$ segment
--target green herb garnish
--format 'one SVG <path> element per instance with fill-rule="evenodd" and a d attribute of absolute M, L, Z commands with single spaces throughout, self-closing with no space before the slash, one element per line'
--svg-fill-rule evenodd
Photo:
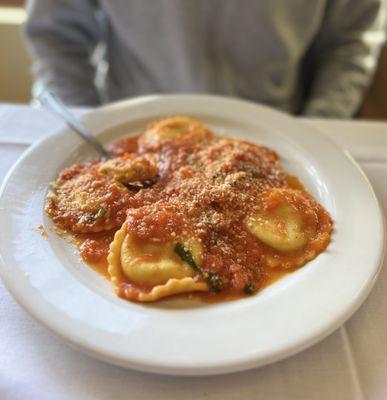
<path fill-rule="evenodd" d="M 217 292 L 221 291 L 222 287 L 222 282 L 221 278 L 218 274 L 210 273 L 206 272 L 199 268 L 194 260 L 190 251 L 185 248 L 182 244 L 178 242 L 174 248 L 175 253 L 195 271 L 199 273 L 209 286 L 213 292 Z"/>
<path fill-rule="evenodd" d="M 253 294 L 254 293 L 254 289 L 253 285 L 249 283 L 250 284 L 246 284 L 243 290 L 243 293 L 249 295 Z"/>
<path fill-rule="evenodd" d="M 176 244 L 174 248 L 175 253 L 177 253 L 182 260 L 188 264 L 189 264 L 192 269 L 197 272 L 202 272 L 193 259 L 191 252 L 188 250 L 186 250 L 182 244 L 178 242 Z"/>
<path fill-rule="evenodd" d="M 94 219 L 97 219 L 105 215 L 107 211 L 105 207 L 101 207 L 97 213 L 95 214 Z"/>
<path fill-rule="evenodd" d="M 222 282 L 221 278 L 218 274 L 210 273 L 204 273 L 204 278 L 210 287 L 213 292 L 220 292 L 222 289 Z"/>

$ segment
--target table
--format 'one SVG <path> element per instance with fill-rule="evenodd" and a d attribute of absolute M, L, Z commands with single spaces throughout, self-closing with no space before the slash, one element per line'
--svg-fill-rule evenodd
<path fill-rule="evenodd" d="M 75 350 L 38 324 L 18 306 L 0 281 L 0 399 L 5 400 L 37 399 L 41 400 L 94 399 L 118 400 L 123 399 L 156 399 L 163 400 L 208 399 L 323 400 L 331 399 L 348 400 L 382 400 L 387 398 L 387 259 L 382 272 L 369 298 L 348 322 L 322 342 L 303 352 L 286 360 L 264 367 L 244 372 L 224 376 L 193 378 L 166 377 L 126 370 L 94 359 Z M 384 210 L 387 215 L 387 123 L 373 122 L 321 120 L 305 119 L 303 123 L 309 124 L 326 134 L 352 154 L 362 167 L 372 183 Z M 8 169 L 30 144 L 62 127 L 54 117 L 44 111 L 34 110 L 26 106 L 0 105 L 0 181 L 2 181 Z M 86 110 L 76 110 L 80 115 Z"/>

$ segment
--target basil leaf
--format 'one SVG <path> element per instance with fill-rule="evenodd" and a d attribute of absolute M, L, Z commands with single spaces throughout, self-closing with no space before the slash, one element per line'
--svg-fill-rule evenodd
<path fill-rule="evenodd" d="M 184 247 L 181 243 L 177 242 L 174 248 L 175 253 L 178 254 L 181 259 L 189 265 L 194 271 L 199 273 L 208 285 L 213 292 L 220 292 L 222 289 L 222 282 L 221 277 L 217 274 L 212 273 L 208 273 L 199 268 L 193 258 L 191 252 Z"/>
<path fill-rule="evenodd" d="M 190 251 L 186 250 L 182 244 L 178 242 L 175 246 L 174 249 L 175 253 L 177 253 L 182 260 L 191 266 L 191 268 L 197 272 L 202 272 L 193 259 L 192 255 Z"/>
<path fill-rule="evenodd" d="M 101 207 L 97 213 L 94 217 L 94 219 L 97 219 L 105 215 L 107 211 L 105 207 Z"/>

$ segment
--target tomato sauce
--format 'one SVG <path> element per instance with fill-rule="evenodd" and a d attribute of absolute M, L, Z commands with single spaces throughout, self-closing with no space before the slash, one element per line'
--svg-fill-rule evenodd
<path fill-rule="evenodd" d="M 127 205 L 127 230 L 138 244 L 156 243 L 163 244 L 175 242 L 178 238 L 193 236 L 200 242 L 203 251 L 200 267 L 204 274 L 217 277 L 221 294 L 199 294 L 207 301 L 232 299 L 251 294 L 264 287 L 304 264 L 325 248 L 328 243 L 332 224 L 328 213 L 307 194 L 297 178 L 287 175 L 279 164 L 277 155 L 274 151 L 250 143 L 232 139 L 217 138 L 194 144 L 181 141 L 170 142 L 157 150 L 159 174 L 156 182 L 149 187 L 134 191 Z M 306 247 L 293 252 L 281 253 L 259 241 L 245 228 L 244 219 L 259 205 L 270 212 L 284 197 L 275 193 L 265 197 L 262 193 L 271 188 L 295 188 L 301 195 L 286 194 L 288 203 L 303 213 L 305 229 L 311 228 L 315 233 L 314 237 Z M 114 230 L 104 233 L 78 235 L 80 253 L 83 259 L 104 276 L 108 276 L 106 258 L 114 234 Z M 132 137 L 113 144 L 110 148 L 114 155 L 119 156 L 126 153 L 138 152 L 137 137 Z M 127 281 L 121 284 L 126 288 L 132 284 Z"/>
<path fill-rule="evenodd" d="M 89 265 L 97 272 L 109 279 L 107 256 L 108 256 L 110 243 L 113 241 L 115 231 L 110 231 L 106 232 L 83 234 L 79 234 L 75 235 L 77 246 L 80 254 L 83 260 Z"/>

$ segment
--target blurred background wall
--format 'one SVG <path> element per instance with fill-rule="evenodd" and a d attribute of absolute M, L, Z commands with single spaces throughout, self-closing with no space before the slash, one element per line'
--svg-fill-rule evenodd
<path fill-rule="evenodd" d="M 21 32 L 21 26 L 26 17 L 24 9 L 22 7 L 22 1 L 0 1 L 0 95 L 0 102 L 22 103 L 29 101 L 32 80 L 30 74 L 30 59 L 22 39 Z"/>
<path fill-rule="evenodd" d="M 0 0 L 0 53 L 2 56 L 0 58 L 0 102 L 17 103 L 25 103 L 29 101 L 32 81 L 30 73 L 31 60 L 29 56 L 22 38 L 21 31 L 21 27 L 26 17 L 22 0 Z M 375 75 L 374 80 L 365 97 L 364 102 L 359 112 L 358 118 L 387 119 L 387 45 L 385 45 L 380 58 L 378 69 Z"/>

